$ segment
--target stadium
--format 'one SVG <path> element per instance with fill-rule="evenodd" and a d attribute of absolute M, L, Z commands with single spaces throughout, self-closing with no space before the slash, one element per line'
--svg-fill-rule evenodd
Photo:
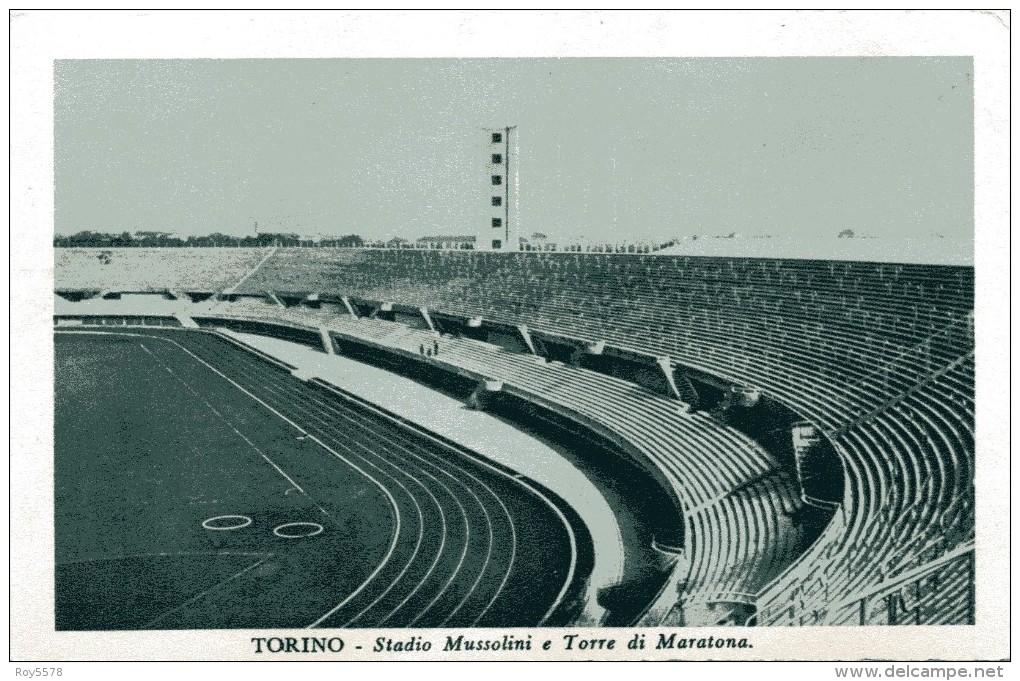
<path fill-rule="evenodd" d="M 179 238 L 153 231 L 54 240 L 56 629 L 61 630 L 357 627 L 958 625 L 975 623 L 974 267 L 926 249 L 912 253 L 844 229 L 821 251 L 798 239 L 784 251 L 771 237 L 645 238 L 524 234 L 520 196 L 536 182 L 522 179 L 519 125 L 466 130 L 477 157 L 466 166 L 478 214 L 414 241 L 399 238 L 349 241 L 258 230 L 254 236 Z M 639 193 L 618 192 L 617 148 L 604 172 L 603 220 L 610 229 Z M 425 191 L 461 195 L 430 175 Z"/>
<path fill-rule="evenodd" d="M 125 557 L 96 564 L 73 559 L 57 568 L 59 621 L 66 626 L 255 626 L 275 607 L 277 625 L 367 626 L 532 625 L 570 622 L 582 614 L 593 552 L 590 532 L 562 498 L 520 475 L 343 389 L 252 344 L 256 335 L 314 349 L 320 364 L 342 356 L 398 374 L 576 450 L 578 465 L 623 481 L 615 496 L 637 527 L 624 536 L 626 558 L 620 581 L 596 594 L 606 623 L 773 625 L 963 623 L 973 621 L 974 367 L 972 267 L 585 253 L 509 253 L 406 249 L 207 249 L 56 250 L 58 548 L 81 556 L 117 550 Z M 63 480 L 110 485 L 113 517 L 150 528 L 142 537 L 110 525 L 110 537 L 89 535 L 78 504 L 96 505 L 90 485 L 59 484 Z M 103 613 L 83 604 L 137 571 L 149 579 Z M 124 439 L 81 459 L 80 442 L 97 442 L 116 413 Z M 166 598 L 185 601 L 172 614 L 146 620 Z M 240 611 L 223 608 L 248 589 L 253 600 Z M 184 573 L 220 582 L 210 593 Z M 181 510 L 173 491 L 196 502 Z M 266 464 L 250 471 L 254 454 Z"/>

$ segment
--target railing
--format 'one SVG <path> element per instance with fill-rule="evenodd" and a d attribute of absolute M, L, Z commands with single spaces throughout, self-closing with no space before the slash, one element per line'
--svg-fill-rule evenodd
<path fill-rule="evenodd" d="M 753 606 L 756 602 L 757 594 L 745 592 L 729 590 L 713 591 L 704 594 L 700 594 L 695 598 L 685 602 L 689 604 L 700 603 L 736 603 Z"/>
<path fill-rule="evenodd" d="M 907 389 L 896 395 L 887 399 L 867 412 L 860 415 L 835 430 L 827 430 L 826 433 L 832 438 L 837 438 L 857 427 L 866 424 L 887 410 L 895 404 L 901 402 L 955 368 L 963 362 L 974 356 L 974 349 L 964 353 L 942 366 L 927 373 Z M 939 333 L 948 333 L 950 327 L 948 327 Z M 889 364 L 877 371 L 888 370 Z"/>
<path fill-rule="evenodd" d="M 831 605 L 822 603 L 816 609 L 796 600 L 797 592 L 792 592 L 790 603 L 759 612 L 758 620 L 759 624 L 788 625 L 833 624 L 884 625 L 925 624 L 973 624 L 975 620 L 975 575 L 973 542 L 960 546 L 939 558 L 874 585 L 866 590 L 844 598 Z"/>
<path fill-rule="evenodd" d="M 974 544 L 968 543 L 931 562 L 875 585 L 866 591 L 844 599 L 828 608 L 834 621 L 842 621 L 844 616 L 853 612 L 852 623 L 863 625 L 886 624 L 890 625 L 935 623 L 948 612 L 950 621 L 944 623 L 973 624 L 975 620 L 974 591 Z M 958 612 L 954 618 L 952 609 L 939 605 L 940 599 L 955 600 Z M 958 588 L 962 593 L 953 593 Z"/>

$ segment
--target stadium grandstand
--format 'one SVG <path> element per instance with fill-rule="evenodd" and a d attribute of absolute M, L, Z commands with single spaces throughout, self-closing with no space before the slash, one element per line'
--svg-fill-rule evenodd
<path fill-rule="evenodd" d="M 354 485 L 366 506 L 342 524 L 392 528 L 394 517 L 416 518 L 393 532 L 391 545 L 360 547 L 379 567 L 306 591 L 340 603 L 303 623 L 341 627 L 581 623 L 596 534 L 564 499 L 525 477 L 323 381 L 243 340 L 262 335 L 313 349 L 321 363 L 346 357 L 417 381 L 574 451 L 574 463 L 614 492 L 608 496 L 634 527 L 625 533 L 625 563 L 614 584 L 598 586 L 599 623 L 704 626 L 967 624 L 974 622 L 974 267 L 815 259 L 689 256 L 669 248 L 533 251 L 473 250 L 457 239 L 454 245 L 384 248 L 56 248 L 54 326 L 67 350 L 100 332 L 112 338 L 152 338 L 118 366 L 137 367 L 155 350 L 169 373 L 194 386 L 210 370 L 355 466 L 354 456 L 341 456 L 340 414 L 358 428 L 359 459 L 378 484 L 371 492 L 327 456 L 318 482 L 314 461 L 295 452 L 280 455 L 317 500 Z M 237 398 L 221 385 L 202 400 L 218 414 L 241 414 Z M 214 609 L 215 599 L 203 610 L 194 605 L 150 626 L 193 626 Z M 489 528 L 475 540 L 456 540 L 475 521 Z M 222 625 L 263 626 L 252 611 Z M 126 626 L 71 618 L 67 628 Z M 359 550 L 334 538 L 318 551 Z M 323 557 L 313 550 L 300 558 L 312 566 Z M 299 607 L 303 617 L 319 604 Z"/>

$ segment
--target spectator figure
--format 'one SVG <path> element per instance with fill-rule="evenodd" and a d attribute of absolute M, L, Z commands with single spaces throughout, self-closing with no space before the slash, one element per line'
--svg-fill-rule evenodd
<path fill-rule="evenodd" d="M 438 355 L 439 351 L 439 347 L 437 339 L 433 341 L 434 355 Z"/>
<path fill-rule="evenodd" d="M 420 344 L 419 349 L 421 355 L 424 356 L 425 354 L 425 348 L 423 344 Z"/>
<path fill-rule="evenodd" d="M 432 357 L 432 349 L 430 348 L 426 348 L 426 356 L 428 357 Z"/>

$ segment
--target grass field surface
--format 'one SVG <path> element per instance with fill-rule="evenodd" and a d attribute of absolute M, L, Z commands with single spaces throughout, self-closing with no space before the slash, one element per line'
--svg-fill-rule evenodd
<path fill-rule="evenodd" d="M 499 626 L 561 623 L 569 596 L 586 577 L 577 565 L 578 542 L 590 541 L 562 503 L 525 481 L 327 387 L 312 384 L 212 333 L 134 328 L 122 333 L 56 333 L 55 440 L 56 619 L 58 630 L 300 627 Z"/>

